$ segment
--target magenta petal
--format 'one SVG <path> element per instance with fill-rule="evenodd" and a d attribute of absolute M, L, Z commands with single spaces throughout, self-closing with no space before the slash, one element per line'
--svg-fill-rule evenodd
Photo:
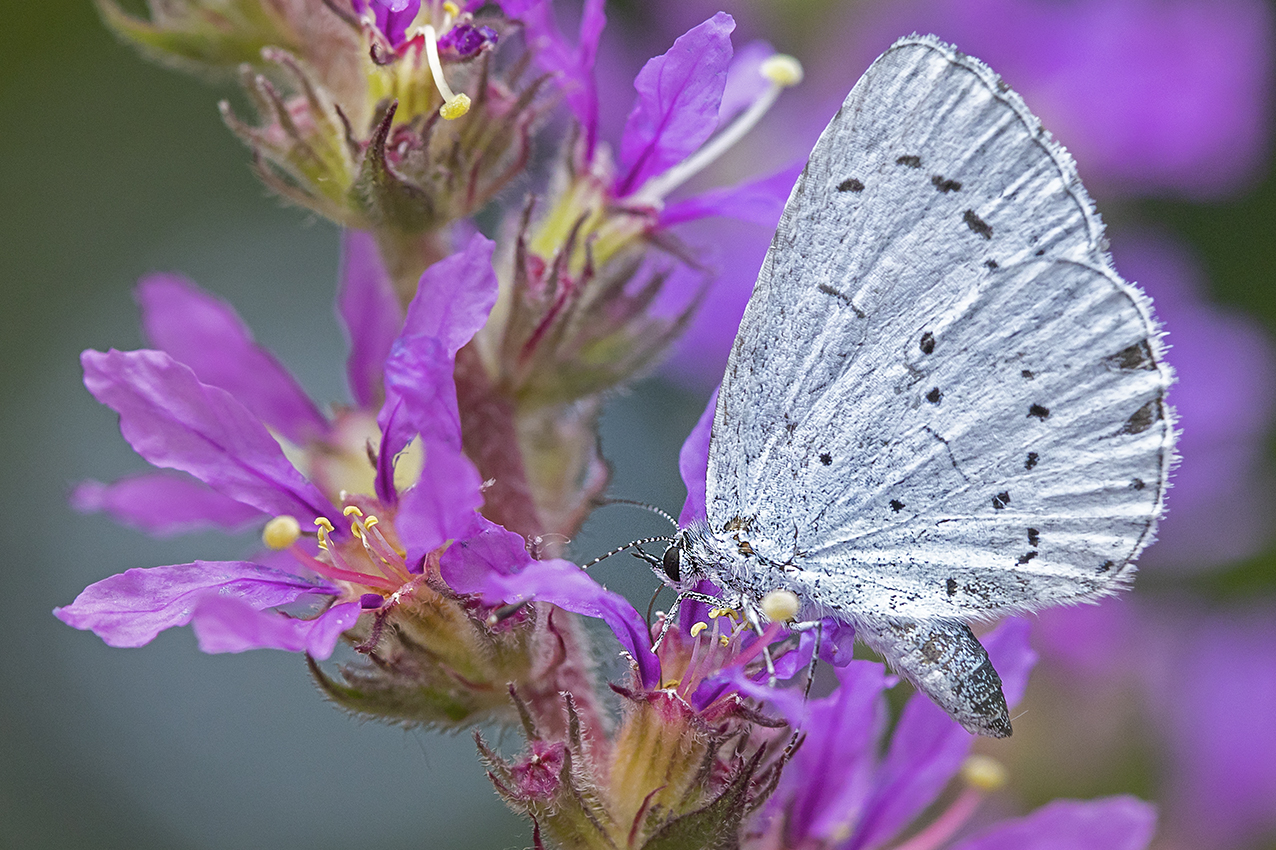
<path fill-rule="evenodd" d="M 496 243 L 476 232 L 462 250 L 428 267 L 419 280 L 417 292 L 408 309 L 399 340 L 420 337 L 438 339 L 450 358 L 483 327 L 496 301 L 499 285 L 491 262 Z"/>
<path fill-rule="evenodd" d="M 295 443 L 328 431 L 328 422 L 292 376 L 271 354 L 253 340 L 252 334 L 231 306 L 207 293 L 182 276 L 169 274 L 152 274 L 139 283 L 135 294 L 142 311 L 143 330 L 154 346 L 190 368 L 202 383 L 225 389 L 266 424 Z"/>
<path fill-rule="evenodd" d="M 343 233 L 342 274 L 338 299 L 339 318 L 349 337 L 350 351 L 347 361 L 347 376 L 353 399 L 360 408 L 372 409 L 383 401 L 382 374 L 384 363 L 403 324 L 403 313 L 373 237 L 364 231 L 348 230 Z"/>
<path fill-rule="evenodd" d="M 780 799 L 785 800 L 791 821 L 789 839 L 793 846 L 835 846 L 840 838 L 850 832 L 859 819 L 871 790 L 878 740 L 885 724 L 885 706 L 882 696 L 886 683 L 884 666 L 875 662 L 855 661 L 837 670 L 840 686 L 827 698 L 813 702 L 802 727 L 808 738 L 796 756 L 794 764 L 781 780 Z"/>
<path fill-rule="evenodd" d="M 479 595 L 488 605 L 535 600 L 547 602 L 577 614 L 603 619 L 638 665 L 640 677 L 645 688 L 656 686 L 660 680 L 659 658 L 651 651 L 651 639 L 644 620 L 624 597 L 603 588 L 578 566 L 560 559 L 538 561 L 529 556 L 523 537 L 476 514 L 481 531 L 465 540 L 458 540 L 442 555 L 440 567 L 443 578 L 456 592 Z"/>
<path fill-rule="evenodd" d="M 626 195 L 636 190 L 651 177 L 665 171 L 698 149 L 717 127 L 719 110 L 732 53 L 730 35 L 735 25 L 730 15 L 721 12 L 679 37 L 664 55 L 650 59 L 636 77 L 634 85 L 638 93 L 637 101 L 627 120 L 621 142 L 620 161 L 625 176 L 617 184 L 617 195 Z"/>
<path fill-rule="evenodd" d="M 332 653 L 341 634 L 355 624 L 362 610 L 359 601 L 334 606 L 316 618 L 309 620 L 296 619 L 272 610 L 261 610 L 237 598 L 218 596 L 205 596 L 198 601 L 194 614 L 193 625 L 201 650 L 209 654 L 241 652 L 254 649 L 278 649 L 295 652 L 304 652 L 319 660 L 328 658 Z"/>
<path fill-rule="evenodd" d="M 474 531 L 475 513 L 483 504 L 482 479 L 473 463 L 458 449 L 444 443 L 428 441 L 424 444 L 425 461 L 419 481 L 402 495 L 394 526 L 408 551 L 408 562 L 413 562 L 442 545 L 448 540 L 464 536 Z"/>
<path fill-rule="evenodd" d="M 405 449 L 419 433 L 425 441 L 449 447 L 454 453 L 461 450 L 461 427 L 453 374 L 454 362 L 437 339 L 418 336 L 397 339 L 385 366 L 385 383 L 386 399 L 377 417 L 377 423 L 382 433 L 376 480 L 376 494 L 383 503 L 392 504 L 398 499 L 394 484 L 394 466 L 397 455 Z"/>
<path fill-rule="evenodd" d="M 318 516 L 339 515 L 324 496 L 293 467 L 262 423 L 226 390 L 201 383 L 190 369 L 161 351 L 103 352 L 88 350 L 81 355 L 85 385 L 96 398 L 119 413 L 121 433 L 138 453 L 155 466 L 185 471 L 223 494 L 272 515 L 291 514 L 306 522 Z"/>
<path fill-rule="evenodd" d="M 96 481 L 83 481 L 74 488 L 69 501 L 75 510 L 85 513 L 105 511 L 118 521 L 161 537 L 179 534 L 210 527 L 237 530 L 263 518 L 261 511 L 216 492 L 203 483 L 184 475 L 160 472 L 136 475 L 107 484 Z"/>
<path fill-rule="evenodd" d="M 704 520 L 706 516 L 707 458 L 713 420 L 719 391 L 715 389 L 699 419 L 684 442 L 679 454 L 679 470 L 687 491 L 687 497 L 679 517 L 680 525 L 685 526 L 697 520 Z"/>
<path fill-rule="evenodd" d="M 1089 801 L 1057 800 L 1024 817 L 1001 823 L 974 837 L 958 844 L 953 850 L 1144 850 L 1150 843 L 1155 829 L 1156 811 L 1152 805 L 1129 796 L 1116 796 Z"/>
<path fill-rule="evenodd" d="M 875 789 L 860 828 L 848 850 L 877 846 L 891 838 L 934 800 L 957 772 L 975 738 L 922 693 L 916 693 L 908 701 L 892 736 L 890 746 L 878 772 Z M 1029 625 L 1026 620 L 1011 617 L 981 639 L 1002 680 L 1007 703 L 1013 707 L 1022 696 L 1030 670 L 1037 659 L 1028 642 Z"/>
<path fill-rule="evenodd" d="M 171 627 L 184 625 L 191 620 L 196 602 L 201 596 L 211 593 L 237 597 L 257 608 L 287 604 L 307 594 L 336 594 L 334 587 L 243 561 L 215 562 L 197 561 L 192 563 L 126 571 L 90 585 L 70 605 L 53 610 L 56 616 L 74 628 L 92 630 L 110 646 L 135 647 L 148 643 L 161 631 Z"/>
<path fill-rule="evenodd" d="M 668 204 L 660 214 L 660 227 L 667 227 L 701 218 L 720 216 L 755 223 L 770 229 L 775 228 L 796 180 L 805 164 L 799 163 L 760 179 L 736 186 L 710 190 L 694 197 Z"/>

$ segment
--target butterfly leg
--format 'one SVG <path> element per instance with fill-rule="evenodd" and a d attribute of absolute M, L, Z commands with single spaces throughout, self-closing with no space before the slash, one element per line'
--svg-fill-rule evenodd
<path fill-rule="evenodd" d="M 943 620 L 921 621 L 892 618 L 873 622 L 856 622 L 857 634 L 871 647 L 883 655 L 897 672 L 930 698 L 971 733 L 1000 738 L 1010 736 L 1012 729 L 1000 679 L 985 650 L 968 626 L 958 621 Z"/>

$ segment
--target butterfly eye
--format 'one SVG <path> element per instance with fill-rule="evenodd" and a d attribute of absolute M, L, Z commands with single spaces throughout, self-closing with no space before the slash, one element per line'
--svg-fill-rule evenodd
<path fill-rule="evenodd" d="M 680 582 L 680 554 L 681 546 L 676 543 L 669 546 L 664 552 L 662 566 L 665 573 L 672 582 Z"/>

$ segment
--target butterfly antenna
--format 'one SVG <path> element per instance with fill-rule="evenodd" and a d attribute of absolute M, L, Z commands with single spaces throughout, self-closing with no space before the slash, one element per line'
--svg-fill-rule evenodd
<path fill-rule="evenodd" d="M 675 529 L 679 528 L 679 524 L 677 520 L 665 511 L 658 507 L 644 502 L 620 498 L 605 497 L 601 500 L 600 505 L 626 505 L 640 508 L 656 514 L 667 520 Z"/>
<path fill-rule="evenodd" d="M 607 558 L 619 553 L 643 544 L 662 541 L 672 543 L 673 539 L 667 536 L 655 536 L 631 542 L 616 548 L 598 557 L 585 564 L 581 565 L 581 569 L 587 569 Z"/>

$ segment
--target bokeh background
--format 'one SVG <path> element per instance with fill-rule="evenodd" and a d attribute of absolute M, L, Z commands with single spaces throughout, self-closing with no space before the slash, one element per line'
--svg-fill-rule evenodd
<path fill-rule="evenodd" d="M 316 398 L 342 400 L 343 343 L 332 313 L 339 236 L 331 225 L 273 200 L 249 172 L 246 152 L 220 122 L 215 101 L 236 93 L 230 84 L 192 79 L 148 64 L 105 32 L 88 0 L 9 5 L 0 32 L 0 437 L 5 518 L 0 527 L 0 847 L 524 847 L 531 837 L 492 795 L 467 738 L 358 723 L 321 701 L 298 657 L 272 651 L 205 657 L 187 630 L 172 630 L 141 650 L 114 650 L 49 615 L 89 583 L 129 567 L 237 556 L 252 543 L 210 534 L 158 541 L 66 507 L 68 486 L 86 477 L 108 480 L 143 466 L 80 384 L 79 351 L 140 345 L 130 287 L 146 271 L 178 269 L 232 302 Z M 986 748 L 1012 767 L 1012 787 L 994 802 L 1008 812 L 1056 797 L 1131 792 L 1162 804 L 1161 848 L 1276 848 L 1276 569 L 1272 421 L 1276 390 L 1276 182 L 1270 165 L 1275 6 L 1262 0 L 986 0 L 909 2 L 611 1 L 599 72 L 613 132 L 621 125 L 640 63 L 721 7 L 737 16 L 737 47 L 760 37 L 805 62 L 808 78 L 705 182 L 770 172 L 801 159 L 854 80 L 896 36 L 931 30 L 992 64 L 1072 151 L 1109 225 L 1117 267 L 1151 291 L 1170 334 L 1185 452 L 1160 544 L 1146 555 L 1136 591 L 1115 603 L 1043 616 L 1035 637 L 1042 656 L 1011 741 Z M 717 255 L 723 278 L 670 368 L 611 401 L 602 444 L 615 469 L 613 493 L 677 509 L 683 497 L 676 452 L 711 390 L 770 234 L 752 225 L 706 224 L 687 237 Z M 662 528 L 649 516 L 612 507 L 599 513 L 574 545 L 581 558 Z M 637 564 L 613 558 L 599 575 L 643 604 L 655 581 Z M 576 3 L 562 3 L 562 21 L 570 23 Z"/>

